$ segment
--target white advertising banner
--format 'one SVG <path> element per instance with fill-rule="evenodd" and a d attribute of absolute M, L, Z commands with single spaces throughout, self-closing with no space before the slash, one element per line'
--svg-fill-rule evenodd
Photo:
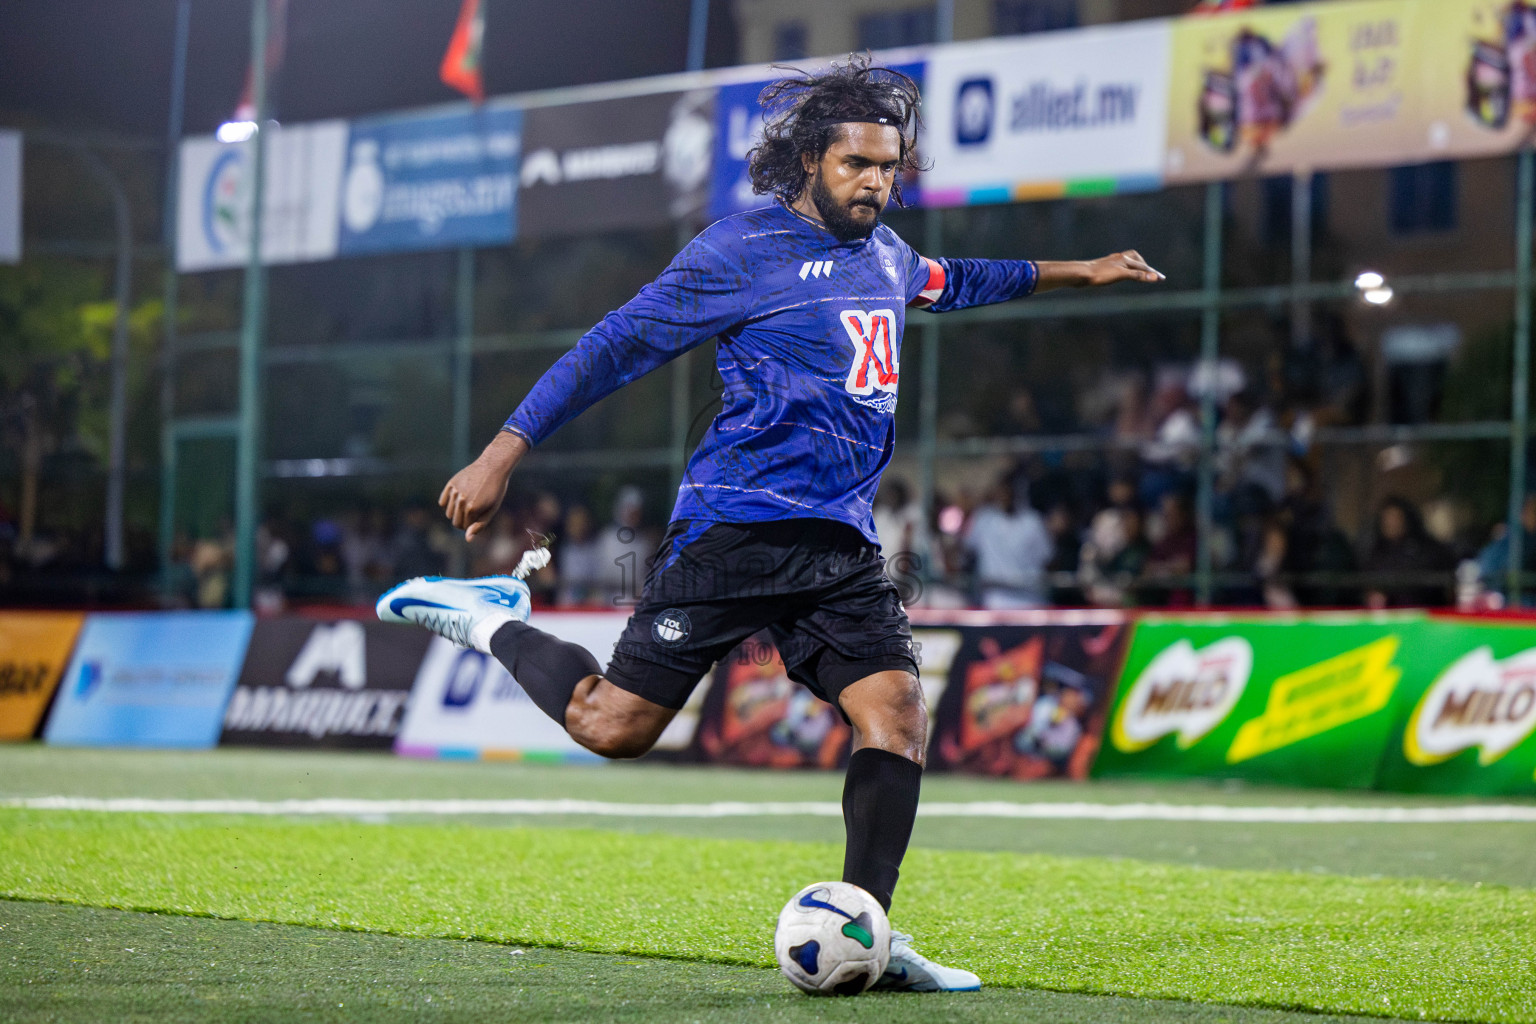
<path fill-rule="evenodd" d="M 0 264 L 19 262 L 21 257 L 22 174 L 22 137 L 19 132 L 0 130 Z"/>
<path fill-rule="evenodd" d="M 947 206 L 1150 190 L 1159 187 L 1166 139 L 1166 117 L 1173 25 L 1170 20 L 1152 20 L 1122 25 L 945 46 L 932 50 L 926 71 L 924 153 L 933 166 L 921 176 L 924 206 Z"/>
<path fill-rule="evenodd" d="M 543 713 L 495 658 L 435 637 L 418 672 L 404 720 L 394 747 L 397 754 L 419 757 L 505 759 L 597 759 L 571 739 L 560 726 Z M 585 647 L 602 663 L 606 663 L 628 619 L 627 612 L 562 613 L 539 613 L 537 626 L 561 639 Z"/>
<path fill-rule="evenodd" d="M 266 263 L 289 263 L 328 259 L 336 256 L 339 230 L 338 205 L 348 134 L 347 122 L 334 120 L 271 130 L 266 154 L 262 251 Z M 177 269 L 186 272 L 241 266 L 246 262 L 251 218 L 251 168 L 254 157 L 254 142 L 224 144 L 211 137 L 185 139 L 181 145 L 177 243 Z"/>

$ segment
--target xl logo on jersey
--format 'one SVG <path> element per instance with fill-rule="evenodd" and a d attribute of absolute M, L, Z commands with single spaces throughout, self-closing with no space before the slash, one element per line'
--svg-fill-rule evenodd
<path fill-rule="evenodd" d="M 849 393 L 858 396 L 870 396 L 877 391 L 895 395 L 899 378 L 895 336 L 896 320 L 893 310 L 879 309 L 870 311 L 848 310 L 840 313 L 840 320 L 852 343 L 854 352 L 845 386 Z"/>

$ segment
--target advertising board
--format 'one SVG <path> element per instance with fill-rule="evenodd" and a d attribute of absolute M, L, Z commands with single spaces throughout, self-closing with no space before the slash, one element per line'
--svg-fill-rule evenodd
<path fill-rule="evenodd" d="M 523 114 L 517 109 L 477 107 L 464 113 L 429 115 L 386 115 L 351 122 L 340 206 L 339 251 L 344 254 L 506 244 L 516 235 L 516 198 Z"/>
<path fill-rule="evenodd" d="M 1159 187 L 1167 127 L 1166 109 L 1173 22 L 1153 20 L 1122 25 L 966 43 L 934 48 L 926 70 L 924 154 L 934 166 L 923 174 L 923 205 L 947 206 L 1148 190 Z"/>
<path fill-rule="evenodd" d="M 1393 715 L 1393 727 L 1380 764 L 1378 788 L 1410 792 L 1491 795 L 1536 795 L 1536 628 L 1528 624 L 1490 624 L 1436 620 L 1415 627 L 1415 640 Z"/>
<path fill-rule="evenodd" d="M 523 145 L 518 202 L 519 234 L 528 238 L 658 226 L 702 212 L 708 199 L 714 135 L 714 89 L 672 92 L 528 109 L 523 116 Z"/>
<path fill-rule="evenodd" d="M 406 756 L 475 759 L 573 760 L 595 758 L 538 708 L 497 659 L 477 651 L 460 648 L 441 638 L 434 638 L 415 676 L 409 708 L 395 744 L 396 752 Z M 605 663 L 628 618 L 624 613 L 562 613 L 539 614 L 538 627 L 568 642 L 578 644 Z"/>
<path fill-rule="evenodd" d="M 425 630 L 371 621 L 323 621 L 294 617 L 280 617 L 258 621 L 251 640 L 250 650 L 223 718 L 222 745 L 244 745 L 390 749 L 401 726 L 412 685 L 432 635 Z"/>
<path fill-rule="evenodd" d="M 56 745 L 208 748 L 217 742 L 222 717 L 245 656 L 254 620 L 248 611 L 93 613 L 86 618 L 45 727 L 45 741 Z"/>
<path fill-rule="evenodd" d="M 1431 159 L 1423 70 L 1430 43 L 1429 7 L 1443 3 L 1454 6 L 1463 0 L 1348 0 L 1257 9 L 1176 21 L 1169 95 L 1166 176 L 1170 182 L 1226 179 L 1252 174 L 1272 175 L 1307 169 L 1402 164 Z"/>
<path fill-rule="evenodd" d="M 1423 7 L 1424 41 L 1420 64 L 1427 143 L 1431 158 L 1469 157 L 1512 152 L 1529 143 L 1536 128 L 1536 5 L 1527 0 L 1419 0 Z"/>
<path fill-rule="evenodd" d="M 1125 653 L 1131 626 L 1122 614 L 1114 613 L 1034 613 L 999 615 L 996 624 L 956 626 L 959 642 L 948 659 L 948 679 L 941 698 L 931 708 L 935 721 L 930 763 L 933 768 L 1027 780 L 1050 778 L 1086 779 L 1101 739 L 1111 690 Z M 923 674 L 933 671 L 931 645 L 923 645 Z"/>
<path fill-rule="evenodd" d="M 345 121 L 336 120 L 269 129 L 263 188 L 262 254 L 265 263 L 276 264 L 329 259 L 337 255 L 342 168 L 349 130 Z M 210 136 L 184 139 L 180 149 L 176 268 L 184 272 L 241 266 L 247 261 L 252 202 L 252 175 L 255 141 L 223 144 Z"/>
<path fill-rule="evenodd" d="M 80 613 L 58 612 L 7 612 L 0 613 L 0 740 L 25 740 L 34 736 L 63 673 L 84 618 Z"/>
<path fill-rule="evenodd" d="M 1425 618 L 1420 614 L 1240 617 L 1147 617 L 1136 626 L 1093 775 L 1199 776 L 1246 779 L 1298 786 L 1370 788 L 1393 724 L 1393 703 L 1409 657 L 1404 648 Z"/>

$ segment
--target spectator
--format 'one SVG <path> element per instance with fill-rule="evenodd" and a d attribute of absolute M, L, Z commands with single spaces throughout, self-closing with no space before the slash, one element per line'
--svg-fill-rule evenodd
<path fill-rule="evenodd" d="M 257 611 L 267 614 L 281 612 L 285 606 L 285 588 L 292 549 L 286 535 L 287 531 L 282 523 L 269 519 L 258 528 L 256 541 L 257 547 L 257 582 L 253 598 L 253 603 Z"/>
<path fill-rule="evenodd" d="M 1150 549 L 1144 535 L 1141 512 L 1133 504 L 1111 505 L 1097 514 L 1090 525 L 1088 538 L 1080 556 L 1079 577 L 1089 602 L 1099 607 L 1123 607 L 1132 603 L 1132 586 L 1144 567 Z"/>
<path fill-rule="evenodd" d="M 877 496 L 874 511 L 874 523 L 884 556 L 890 564 L 902 558 L 901 572 L 925 574 L 932 570 L 929 560 L 929 533 L 921 505 L 916 499 L 906 481 L 898 477 L 887 476 Z"/>
<path fill-rule="evenodd" d="M 1281 500 L 1285 492 L 1285 469 L 1289 441 L 1268 408 L 1260 407 L 1251 391 L 1244 390 L 1231 396 L 1226 403 L 1224 419 L 1217 431 L 1218 467 L 1222 489 L 1231 496 L 1234 514 L 1240 517 L 1251 514 L 1262 515 Z"/>
<path fill-rule="evenodd" d="M 1386 577 L 1366 594 L 1366 606 L 1376 609 L 1391 607 L 1438 607 L 1448 604 L 1455 560 L 1452 552 L 1428 534 L 1417 509 L 1402 497 L 1390 497 L 1383 502 L 1378 512 L 1375 540 L 1364 562 L 1364 571 Z M 1415 579 L 1424 576 L 1443 577 L 1443 582 Z"/>
<path fill-rule="evenodd" d="M 596 603 L 601 569 L 599 543 L 595 534 L 595 523 L 589 510 L 583 505 L 577 504 L 569 507 L 558 543 L 558 551 L 554 564 L 558 574 L 557 604 L 563 608 Z"/>
<path fill-rule="evenodd" d="M 225 608 L 229 603 L 230 579 L 233 562 L 233 526 L 226 522 L 221 529 L 219 538 L 202 538 L 195 542 L 190 552 L 189 565 L 196 580 L 195 591 L 195 602 L 197 607 L 203 609 Z"/>
<path fill-rule="evenodd" d="M 613 508 L 613 520 L 598 539 L 599 599 L 605 603 L 634 604 L 637 600 L 651 559 L 655 551 L 656 541 L 650 532 L 642 528 L 643 512 L 643 495 L 638 487 L 626 486 L 620 489 Z"/>
<path fill-rule="evenodd" d="M 1476 559 L 1482 584 L 1485 588 L 1500 593 L 1506 591 L 1510 559 L 1510 539 L 1504 523 L 1495 527 L 1495 536 L 1478 554 Z M 1530 493 L 1525 496 L 1520 515 L 1522 539 L 1522 572 L 1536 572 L 1536 493 Z M 1530 598 L 1523 590 L 1519 601 L 1507 603 L 1525 606 Z"/>
<path fill-rule="evenodd" d="M 1195 520 L 1189 497 L 1180 491 L 1163 494 L 1155 531 L 1157 538 L 1150 548 L 1142 572 L 1144 598 L 1142 603 L 1170 607 L 1188 607 L 1194 602 L 1188 579 L 1194 573 L 1198 546 Z"/>
<path fill-rule="evenodd" d="M 1018 501 L 1006 476 L 993 486 L 988 501 L 973 514 L 966 537 L 966 547 L 975 559 L 976 587 L 981 606 L 991 609 L 1030 608 L 1045 606 L 1047 597 L 1044 571 L 1053 553 L 1053 546 L 1040 516 L 1033 508 Z"/>
<path fill-rule="evenodd" d="M 425 505 L 418 503 L 409 507 L 396 531 L 391 544 L 391 555 L 396 574 L 402 579 L 428 575 L 441 575 L 445 570 L 445 562 L 438 552 L 434 551 L 429 540 L 429 529 L 435 520 Z"/>
<path fill-rule="evenodd" d="M 1070 606 L 1082 603 L 1081 592 L 1073 585 L 1059 585 L 1056 581 L 1064 577 L 1075 577 L 1078 571 L 1083 541 L 1077 519 L 1070 505 L 1064 502 L 1059 502 L 1052 506 L 1045 519 L 1046 529 L 1052 543 L 1052 556 L 1047 566 L 1052 582 L 1050 592 L 1051 604 L 1058 606 Z"/>

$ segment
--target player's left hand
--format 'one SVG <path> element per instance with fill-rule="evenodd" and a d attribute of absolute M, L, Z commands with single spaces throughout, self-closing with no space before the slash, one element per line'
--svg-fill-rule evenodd
<path fill-rule="evenodd" d="M 1086 262 L 1087 274 L 1084 286 L 1094 287 L 1125 281 L 1156 283 L 1166 280 L 1166 276 L 1151 266 L 1137 251 L 1129 250 Z"/>

